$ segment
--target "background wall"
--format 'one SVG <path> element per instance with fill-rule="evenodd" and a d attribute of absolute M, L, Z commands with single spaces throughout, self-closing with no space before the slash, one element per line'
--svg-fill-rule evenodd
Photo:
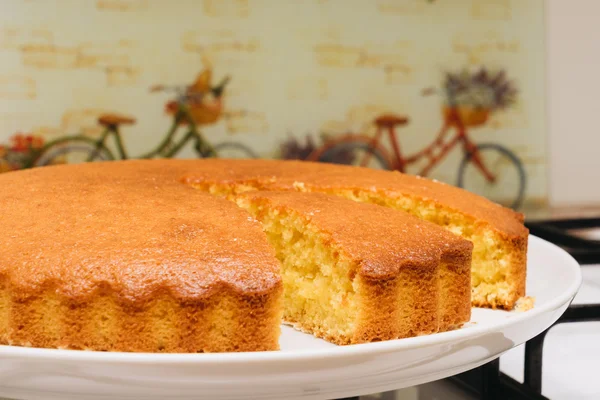
<path fill-rule="evenodd" d="M 597 152 L 600 147 L 600 135 L 598 131 L 598 101 L 597 97 L 600 92 L 600 47 L 597 17 L 600 13 L 600 2 L 593 0 L 574 0 L 567 2 L 556 0 L 547 0 L 548 69 L 548 89 L 549 93 L 548 116 L 550 149 L 551 153 L 550 196 L 552 205 L 558 206 L 573 205 L 597 205 L 600 200 L 600 190 L 595 182 L 599 179 L 600 159 Z"/>
<path fill-rule="evenodd" d="M 442 124 L 440 97 L 422 97 L 421 89 L 442 84 L 446 72 L 471 67 L 503 68 L 520 89 L 515 107 L 493 115 L 490 121 L 470 135 L 477 142 L 500 142 L 517 153 L 524 163 L 529 177 L 527 193 L 531 202 L 544 202 L 547 195 L 546 174 L 544 12 L 542 0 L 373 0 L 310 0 L 300 2 L 267 0 L 215 0 L 166 2 L 158 0 L 0 0 L 0 143 L 18 131 L 30 132 L 48 139 L 79 131 L 97 136 L 96 116 L 113 110 L 137 117 L 137 125 L 124 129 L 127 148 L 134 155 L 151 149 L 171 124 L 163 109 L 170 96 L 147 92 L 152 84 L 190 84 L 208 62 L 212 65 L 215 82 L 225 75 L 233 76 L 225 96 L 226 116 L 218 124 L 206 127 L 204 133 L 212 143 L 233 140 L 244 143 L 266 157 L 275 157 L 278 146 L 292 135 L 302 141 L 308 133 L 318 138 L 319 132 L 369 131 L 373 117 L 388 110 L 409 116 L 411 121 L 399 134 L 403 150 L 412 152 L 431 142 Z M 457 148 L 431 175 L 453 183 L 461 153 Z"/>

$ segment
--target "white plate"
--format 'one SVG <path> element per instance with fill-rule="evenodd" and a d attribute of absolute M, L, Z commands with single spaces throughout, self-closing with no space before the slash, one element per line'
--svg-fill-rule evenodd
<path fill-rule="evenodd" d="M 200 399 L 290 399 L 301 398 L 332 399 L 396 389 L 443 378 L 471 369 L 498 357 L 502 353 L 532 338 L 556 321 L 572 300 L 582 282 L 578 263 L 561 249 L 536 237 L 530 237 L 528 260 L 528 294 L 536 297 L 536 308 L 522 313 L 474 309 L 472 321 L 460 330 L 415 338 L 340 347 L 284 327 L 281 342 L 282 351 L 273 352 L 211 354 L 149 354 L 111 353 L 25 348 L 0 346 L 0 396 L 22 399 Z"/>

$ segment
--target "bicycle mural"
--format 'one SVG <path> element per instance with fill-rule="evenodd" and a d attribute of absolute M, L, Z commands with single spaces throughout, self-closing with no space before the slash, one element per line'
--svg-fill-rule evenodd
<path fill-rule="evenodd" d="M 226 77 L 216 86 L 211 86 L 212 71 L 207 69 L 200 73 L 194 83 L 188 86 L 174 86 L 156 85 L 150 88 L 150 92 L 161 92 L 166 91 L 175 93 L 175 99 L 166 104 L 165 110 L 173 119 L 171 127 L 157 146 L 152 150 L 134 158 L 152 158 L 157 157 L 168 158 L 175 157 L 186 144 L 192 142 L 198 157 L 254 158 L 258 157 L 252 150 L 241 144 L 233 142 L 227 142 L 211 145 L 200 132 L 199 126 L 214 124 L 220 119 L 223 111 L 223 94 L 230 78 Z M 60 163 L 76 163 L 130 158 L 123 142 L 120 130 L 120 126 L 133 124 L 137 121 L 131 117 L 113 113 L 101 115 L 97 122 L 105 129 L 96 140 L 83 135 L 65 136 L 50 142 L 41 149 L 40 154 L 32 161 L 32 166 L 42 166 Z M 107 141 L 112 138 L 117 152 L 110 151 Z M 176 132 L 183 126 L 185 132 L 181 138 L 175 139 Z"/>
<path fill-rule="evenodd" d="M 548 202 L 545 97 L 545 73 L 543 0 L 518 1 L 504 0 L 409 1 L 389 0 L 363 1 L 344 8 L 343 1 L 290 2 L 219 0 L 164 2 L 122 0 L 79 2 L 64 0 L 29 2 L 6 0 L 5 8 L 11 17 L 0 28 L 0 172 L 46 165 L 131 158 L 250 158 L 255 157 L 311 160 L 403 171 L 455 184 L 526 212 L 528 208 L 544 207 Z M 66 12 L 40 22 L 31 16 L 53 15 L 58 8 Z"/>
<path fill-rule="evenodd" d="M 309 135 L 304 146 L 292 137 L 281 146 L 281 158 L 354 165 L 411 173 L 410 166 L 425 159 L 427 165 L 414 172 L 425 177 L 456 147 L 460 147 L 464 155 L 457 169 L 457 185 L 471 191 L 477 192 L 508 207 L 519 208 L 525 195 L 526 175 L 522 162 L 510 149 L 498 143 L 476 143 L 472 139 L 469 131 L 486 124 L 491 113 L 498 112 L 509 107 L 515 103 L 517 95 L 516 85 L 509 80 L 503 70 L 493 71 L 483 67 L 471 73 L 466 69 L 456 72 L 447 73 L 441 89 L 429 88 L 423 90 L 423 95 L 441 94 L 444 100 L 441 109 L 443 125 L 430 144 L 413 154 L 406 155 L 402 152 L 396 129 L 405 126 L 410 122 L 408 116 L 396 114 L 383 114 L 374 119 L 373 124 L 376 128 L 374 136 L 361 133 L 344 133 L 330 137 L 322 137 L 322 144 L 317 146 Z"/>

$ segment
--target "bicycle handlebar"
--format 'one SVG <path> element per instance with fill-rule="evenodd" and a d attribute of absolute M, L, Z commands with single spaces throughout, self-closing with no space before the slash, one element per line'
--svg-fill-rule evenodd
<path fill-rule="evenodd" d="M 424 96 L 428 96 L 437 94 L 439 91 L 437 88 L 433 87 L 429 87 L 427 88 L 423 88 L 421 91 L 421 95 Z"/>
<path fill-rule="evenodd" d="M 206 92 L 201 92 L 189 91 L 189 87 L 180 85 L 176 86 L 168 86 L 158 84 L 160 85 L 154 85 L 149 88 L 150 92 L 172 91 L 176 93 L 178 101 L 181 103 L 186 103 L 192 101 L 197 102 L 201 101 L 206 94 Z M 229 76 L 226 76 L 219 85 L 210 89 L 210 92 L 217 98 L 221 96 L 227 83 L 229 82 L 230 78 Z"/>
<path fill-rule="evenodd" d="M 188 89 L 187 88 L 186 86 L 174 86 L 158 85 L 154 85 L 149 88 L 150 92 L 170 91 L 174 91 L 180 93 L 184 92 Z"/>

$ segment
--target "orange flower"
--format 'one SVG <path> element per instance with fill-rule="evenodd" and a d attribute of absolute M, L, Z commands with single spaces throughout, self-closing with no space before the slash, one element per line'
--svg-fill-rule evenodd
<path fill-rule="evenodd" d="M 43 142 L 44 142 L 43 138 L 42 138 L 38 136 L 28 135 L 25 137 L 25 141 L 29 148 L 39 148 L 43 146 Z"/>
<path fill-rule="evenodd" d="M 21 152 L 27 150 L 27 145 L 26 140 L 23 134 L 19 133 L 13 135 L 10 140 L 11 142 L 11 150 L 17 152 Z"/>
<path fill-rule="evenodd" d="M 44 142 L 43 138 L 29 134 L 25 135 L 19 132 L 12 136 L 10 140 L 11 145 L 10 150 L 16 152 L 26 152 L 32 149 L 38 149 L 43 147 Z"/>

